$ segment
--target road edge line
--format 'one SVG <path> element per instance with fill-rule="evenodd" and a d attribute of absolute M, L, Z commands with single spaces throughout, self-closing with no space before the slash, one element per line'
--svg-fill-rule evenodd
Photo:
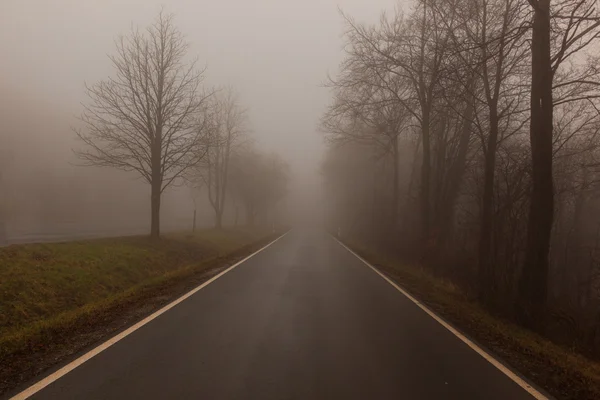
<path fill-rule="evenodd" d="M 184 301 L 208 285 L 274 244 L 289 233 L 289 231 L 284 233 L 266 245 L 208 280 L 145 318 L 127 329 L 102 343 L 71 362 L 12 397 L 9 400 L 20 400 L 27 399 L 83 364 L 92 358 L 150 322 Z"/>
<path fill-rule="evenodd" d="M 347 246 L 337 238 L 331 235 L 339 244 L 363 263 L 384 279 L 397 290 L 441 325 L 449 331 L 496 368 L 531 395 L 538 400 L 550 400 L 550 397 L 542 393 L 496 358 L 482 348 L 455 328 L 432 310 L 417 299 L 379 270 Z"/>

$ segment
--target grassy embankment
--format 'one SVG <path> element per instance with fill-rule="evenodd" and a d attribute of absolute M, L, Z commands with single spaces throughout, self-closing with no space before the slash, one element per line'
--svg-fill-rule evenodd
<path fill-rule="evenodd" d="M 345 240 L 346 244 L 367 261 L 380 270 L 432 310 L 466 335 L 494 354 L 556 398 L 573 400 L 600 399 L 600 363 L 588 359 L 572 350 L 558 345 L 509 321 L 494 317 L 468 296 L 457 286 L 450 282 L 439 279 L 422 268 L 408 265 L 355 241 Z"/>
<path fill-rule="evenodd" d="M 15 386 L 21 381 L 28 379 L 32 368 L 39 372 L 48 366 L 49 359 L 57 360 L 69 355 L 130 323 L 206 279 L 206 275 L 227 265 L 265 244 L 274 236 L 266 231 L 243 229 L 232 229 L 220 231 L 211 230 L 190 234 L 172 234 L 154 242 L 142 237 L 115 238 L 64 243 L 19 245 L 0 248 L 0 393 Z"/>

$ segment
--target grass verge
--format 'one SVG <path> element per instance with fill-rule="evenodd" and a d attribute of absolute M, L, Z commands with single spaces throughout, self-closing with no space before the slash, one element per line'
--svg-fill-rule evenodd
<path fill-rule="evenodd" d="M 454 284 L 439 279 L 421 268 L 407 265 L 379 253 L 356 241 L 346 240 L 345 244 L 375 267 L 381 271 L 455 327 L 517 371 L 556 398 L 568 400 L 600 399 L 600 363 L 588 359 L 580 354 L 556 344 L 511 322 L 492 316 L 478 304 L 469 298 Z"/>
<path fill-rule="evenodd" d="M 174 234 L 156 242 L 143 238 L 119 238 L 67 243 L 23 245 L 0 249 L 0 394 L 8 392 L 59 363 L 75 357 L 88 347 L 120 331 L 178 297 L 269 242 L 276 236 L 263 231 L 234 229 L 222 231 L 203 231 L 196 234 Z"/>

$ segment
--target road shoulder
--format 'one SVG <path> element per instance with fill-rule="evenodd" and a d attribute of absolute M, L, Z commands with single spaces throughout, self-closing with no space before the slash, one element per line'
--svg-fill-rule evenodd
<path fill-rule="evenodd" d="M 521 374 L 551 395 L 561 399 L 600 399 L 600 363 L 588 359 L 579 354 L 557 345 L 542 337 L 504 320 L 494 317 L 462 293 L 459 288 L 451 283 L 438 279 L 420 268 L 405 265 L 397 261 L 388 259 L 354 241 L 346 240 L 342 243 L 424 305 L 478 344 L 497 359 Z"/>
<path fill-rule="evenodd" d="M 28 335 L 25 340 L 20 338 L 11 343 L 7 337 L 0 338 L 12 346 L 6 346 L 0 355 L 0 396 L 14 395 L 37 381 L 40 376 L 47 376 L 89 351 L 98 345 L 126 330 L 131 326 L 194 289 L 275 240 L 282 233 L 276 233 L 263 236 L 233 250 L 175 269 L 155 278 L 146 280 L 116 295 L 60 315 L 44 326 L 37 326 L 35 334 Z"/>

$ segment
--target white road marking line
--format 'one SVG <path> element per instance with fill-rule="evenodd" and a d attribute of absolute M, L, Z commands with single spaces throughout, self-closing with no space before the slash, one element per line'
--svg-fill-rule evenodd
<path fill-rule="evenodd" d="M 469 339 L 423 304 L 368 262 L 336 238 L 334 238 L 338 243 L 384 279 L 396 289 L 440 324 L 457 337 L 485 359 L 526 391 L 538 400 L 550 400 L 547 396 L 543 394 L 533 387 L 523 379 Z"/>
<path fill-rule="evenodd" d="M 11 400 L 20 400 L 28 398 L 62 377 L 100 353 L 161 315 L 190 297 L 208 285 L 259 253 L 266 249 L 282 238 L 287 235 L 287 232 L 265 246 L 220 273 L 186 294 L 157 311 L 114 337 L 101 344 L 75 360 L 11 398 Z"/>

